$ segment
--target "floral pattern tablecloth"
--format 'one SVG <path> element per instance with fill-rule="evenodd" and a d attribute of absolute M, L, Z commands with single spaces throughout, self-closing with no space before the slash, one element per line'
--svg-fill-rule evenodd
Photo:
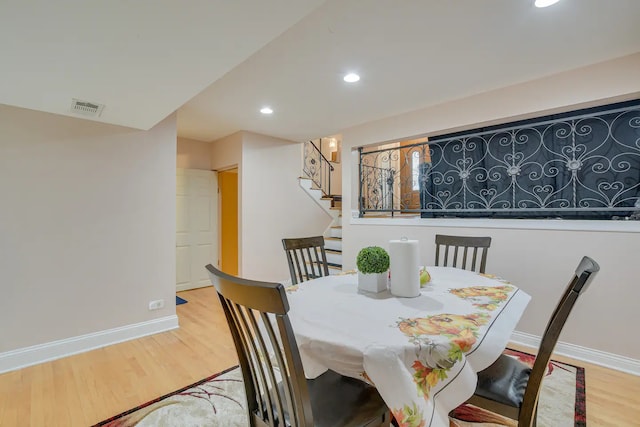
<path fill-rule="evenodd" d="M 357 288 L 357 275 L 351 274 L 323 277 L 288 288 L 289 313 L 307 377 L 313 378 L 330 369 L 344 375 L 364 380 L 375 385 L 401 427 L 449 426 L 448 413 L 471 396 L 476 388 L 477 372 L 489 366 L 501 354 L 531 297 L 512 284 L 496 277 L 448 267 L 427 267 L 432 279 L 417 298 L 394 297 L 388 291 L 377 294 L 361 293 Z"/>

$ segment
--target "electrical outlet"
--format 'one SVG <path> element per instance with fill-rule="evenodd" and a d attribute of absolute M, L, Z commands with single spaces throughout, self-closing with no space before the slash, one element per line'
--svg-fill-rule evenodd
<path fill-rule="evenodd" d="M 164 300 L 162 299 L 158 300 L 156 300 L 150 301 L 148 306 L 149 310 L 156 310 L 160 309 L 164 307 Z"/>

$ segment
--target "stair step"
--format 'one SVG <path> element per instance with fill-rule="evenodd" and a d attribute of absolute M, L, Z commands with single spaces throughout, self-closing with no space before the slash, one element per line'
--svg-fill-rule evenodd
<path fill-rule="evenodd" d="M 341 274 L 342 272 L 342 268 L 340 267 L 329 266 L 329 273 L 330 275 L 334 275 Z"/>
<path fill-rule="evenodd" d="M 325 237 L 325 250 L 340 251 L 340 254 L 342 251 L 342 240 L 339 238 Z"/>
<path fill-rule="evenodd" d="M 325 248 L 325 252 L 328 253 L 336 254 L 338 255 L 342 254 L 342 251 L 339 249 L 329 248 Z"/>
<path fill-rule="evenodd" d="M 342 205 L 341 206 L 342 200 L 341 195 L 322 195 L 321 199 L 330 201 L 331 203 L 331 209 L 340 210 Z"/>
<path fill-rule="evenodd" d="M 340 253 L 336 253 L 328 252 L 328 250 L 326 254 L 327 261 L 329 264 L 336 265 L 340 265 L 341 267 L 342 261 L 342 254 Z"/>

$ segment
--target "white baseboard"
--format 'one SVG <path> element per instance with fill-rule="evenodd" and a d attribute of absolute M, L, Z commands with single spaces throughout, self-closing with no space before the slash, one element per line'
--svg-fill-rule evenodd
<path fill-rule="evenodd" d="M 558 342 L 553 353 L 609 368 L 631 374 L 640 376 L 640 360 L 588 348 L 568 343 Z M 536 349 L 540 346 L 541 337 L 526 333 L 516 331 L 511 334 L 511 342 Z"/>
<path fill-rule="evenodd" d="M 74 337 L 0 353 L 0 374 L 6 372 L 80 353 L 125 341 L 178 328 L 178 318 L 175 314 L 157 319 L 102 331 Z"/>
<path fill-rule="evenodd" d="M 208 283 L 194 285 L 190 283 L 184 284 L 177 284 L 176 287 L 176 292 L 178 292 L 195 289 L 212 286 L 211 282 L 206 282 Z"/>

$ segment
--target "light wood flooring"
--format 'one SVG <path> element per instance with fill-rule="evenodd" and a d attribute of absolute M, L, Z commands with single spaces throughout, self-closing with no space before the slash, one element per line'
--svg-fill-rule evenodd
<path fill-rule="evenodd" d="M 131 408 L 192 383 L 237 363 L 234 347 L 214 289 L 209 287 L 179 293 L 189 302 L 177 307 L 181 329 L 142 338 L 0 375 L 0 427 L 42 426 L 89 426 Z M 586 367 L 587 426 L 640 426 L 640 377 L 561 357 L 554 357 L 559 360 Z"/>

